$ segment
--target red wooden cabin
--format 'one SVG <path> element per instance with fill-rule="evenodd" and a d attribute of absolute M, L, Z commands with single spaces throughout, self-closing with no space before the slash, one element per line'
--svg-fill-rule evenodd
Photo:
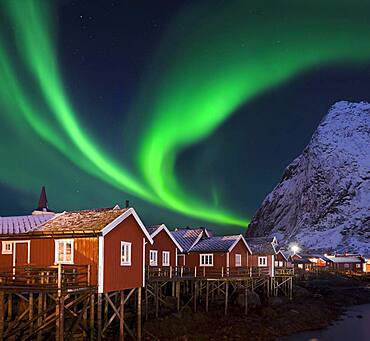
<path fill-rule="evenodd" d="M 273 277 L 275 272 L 275 259 L 277 251 L 276 250 L 278 244 L 276 238 L 264 237 L 260 237 L 256 238 L 249 238 L 245 240 L 251 248 L 252 254 L 250 261 L 250 265 L 254 267 L 258 267 L 267 274 Z"/>
<path fill-rule="evenodd" d="M 147 227 L 148 232 L 153 240 L 153 245 L 150 245 L 146 250 L 146 262 L 147 266 L 152 267 L 170 267 L 174 268 L 177 267 L 178 257 L 178 253 L 182 253 L 183 249 L 173 236 L 164 223 L 160 225 L 153 226 L 151 227 Z"/>
<path fill-rule="evenodd" d="M 291 263 L 289 261 L 288 256 L 285 255 L 284 251 L 282 251 L 281 249 L 276 253 L 275 258 L 275 262 L 274 267 L 277 268 L 285 268 L 289 266 L 290 266 Z"/>
<path fill-rule="evenodd" d="M 29 218 L 5 218 L 8 222 L 7 227 L 2 217 L 0 236 L 1 244 L 0 268 L 29 265 L 41 267 L 55 266 L 60 263 L 73 266 L 85 265 L 89 266 L 91 274 L 91 285 L 96 285 L 100 293 L 144 286 L 145 278 L 145 249 L 148 242 L 152 245 L 153 241 L 140 219 L 133 208 L 121 209 L 117 205 L 115 208 L 87 210 L 66 212 L 47 218 L 43 215 L 27 216 Z M 21 219 L 26 219 L 30 221 L 26 228 L 15 227 Z M 9 223 L 13 219 L 13 228 L 9 230 Z M 40 223 L 35 222 L 36 218 L 40 219 Z M 47 222 L 42 222 L 43 218 Z"/>
<path fill-rule="evenodd" d="M 235 273 L 244 268 L 248 267 L 251 254 L 251 250 L 242 235 L 234 235 L 232 236 L 214 236 L 201 239 L 189 250 L 187 258 L 187 266 L 193 268 L 197 268 L 199 274 L 231 275 L 231 273 Z"/>
<path fill-rule="evenodd" d="M 183 251 L 180 253 L 178 253 L 178 266 L 182 267 L 184 266 L 188 266 L 188 260 L 187 262 L 188 254 L 189 250 L 195 245 L 203 238 L 207 238 L 211 236 L 210 232 L 207 229 L 203 228 L 189 229 L 191 228 L 178 228 L 171 232 L 171 234 L 181 247 Z"/>

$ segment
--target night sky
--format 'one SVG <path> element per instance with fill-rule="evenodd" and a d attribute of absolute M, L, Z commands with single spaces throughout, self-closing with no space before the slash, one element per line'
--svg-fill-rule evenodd
<path fill-rule="evenodd" d="M 4 1 L 0 5 L 0 194 L 0 216 L 29 214 L 35 207 L 41 186 L 46 185 L 50 208 L 58 211 L 112 206 L 128 200 L 147 224 L 165 223 L 169 226 L 205 226 L 218 230 L 243 230 L 265 197 L 279 181 L 285 167 L 300 154 L 323 116 L 337 100 L 370 101 L 370 5 L 362 1 L 210 1 Z"/>

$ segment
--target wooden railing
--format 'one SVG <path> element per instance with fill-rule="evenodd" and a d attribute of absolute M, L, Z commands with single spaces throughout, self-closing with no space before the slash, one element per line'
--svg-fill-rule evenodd
<path fill-rule="evenodd" d="M 170 267 L 172 266 L 164 267 L 158 267 L 148 266 L 146 269 L 147 278 L 178 278 L 218 278 L 231 277 L 235 278 L 258 277 L 269 276 L 269 269 L 266 267 L 215 267 L 211 266 L 191 267 Z"/>
<path fill-rule="evenodd" d="M 91 274 L 90 265 L 65 265 L 60 264 L 55 266 L 20 266 L 4 268 L 0 268 L 0 287 L 30 287 L 48 289 L 75 289 L 90 286 L 91 280 Z"/>
<path fill-rule="evenodd" d="M 288 267 L 284 268 L 280 267 L 279 268 L 275 268 L 275 272 L 274 270 L 276 276 L 289 276 L 294 275 L 294 268 L 292 267 Z"/>

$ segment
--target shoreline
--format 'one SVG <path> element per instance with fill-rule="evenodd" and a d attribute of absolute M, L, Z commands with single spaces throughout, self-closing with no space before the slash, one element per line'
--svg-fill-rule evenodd
<path fill-rule="evenodd" d="M 295 281 L 293 301 L 289 301 L 284 297 L 273 297 L 250 309 L 247 316 L 243 316 L 241 307 L 235 302 L 230 307 L 229 313 L 225 318 L 222 308 L 218 310 L 216 304 L 208 314 L 203 311 L 193 313 L 190 308 L 180 313 L 173 313 L 164 317 L 147 321 L 143 327 L 148 333 L 144 340 L 175 340 L 179 341 L 202 340 L 274 340 L 283 337 L 288 337 L 300 332 L 323 329 L 331 325 L 334 321 L 339 320 L 348 308 L 355 305 L 370 303 L 370 289 L 369 282 L 339 277 L 323 278 L 304 281 Z"/>

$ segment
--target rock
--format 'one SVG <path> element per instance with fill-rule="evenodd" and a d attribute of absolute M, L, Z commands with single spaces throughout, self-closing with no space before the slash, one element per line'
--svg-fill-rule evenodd
<path fill-rule="evenodd" d="M 286 168 L 281 181 L 265 199 L 252 220 L 247 232 L 248 237 L 275 236 L 282 242 L 289 243 L 296 242 L 304 249 L 320 251 L 335 250 L 341 252 L 359 252 L 365 254 L 370 254 L 370 221 L 369 217 L 370 203 L 370 103 L 351 103 L 343 101 L 335 104 L 321 122 L 304 151 Z"/>
<path fill-rule="evenodd" d="M 284 301 L 282 297 L 271 297 L 268 299 L 268 303 L 273 306 L 280 305 L 284 303 Z"/>
<path fill-rule="evenodd" d="M 255 306 L 259 306 L 261 305 L 261 301 L 259 296 L 257 293 L 250 291 L 248 291 L 247 302 L 248 300 L 248 306 L 255 307 Z M 239 293 L 239 295 L 237 297 L 236 302 L 239 306 L 244 307 L 245 303 L 245 297 L 244 293 Z"/>
<path fill-rule="evenodd" d="M 300 286 L 294 285 L 293 286 L 293 297 L 301 297 L 310 296 L 310 292 L 306 289 Z"/>

